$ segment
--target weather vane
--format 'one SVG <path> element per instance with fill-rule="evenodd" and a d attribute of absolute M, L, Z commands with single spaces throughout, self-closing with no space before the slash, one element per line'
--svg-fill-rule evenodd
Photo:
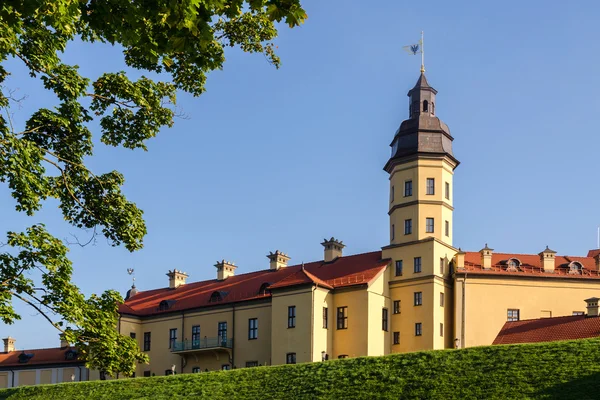
<path fill-rule="evenodd" d="M 133 287 L 135 285 L 135 281 L 134 268 L 127 268 L 127 272 L 131 277 L 132 275 L 132 283 Z"/>
<path fill-rule="evenodd" d="M 420 53 L 421 55 L 421 72 L 423 73 L 425 72 L 424 61 L 424 33 L 422 30 L 421 34 L 421 38 L 419 42 L 418 43 L 405 46 L 403 46 L 403 49 L 412 55 L 416 55 Z"/>

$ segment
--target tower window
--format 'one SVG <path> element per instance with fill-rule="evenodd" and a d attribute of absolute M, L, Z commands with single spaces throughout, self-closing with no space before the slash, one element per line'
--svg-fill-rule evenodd
<path fill-rule="evenodd" d="M 422 334 L 422 323 L 416 323 L 415 326 L 415 336 L 421 336 Z"/>
<path fill-rule="evenodd" d="M 426 185 L 426 194 L 429 195 L 434 195 L 435 193 L 435 179 L 433 178 L 427 178 Z"/>
<path fill-rule="evenodd" d="M 422 269 L 422 261 L 421 257 L 415 257 L 414 260 L 414 273 L 420 273 Z"/>
<path fill-rule="evenodd" d="M 445 297 L 444 292 L 440 292 L 440 306 L 443 307 L 444 307 L 445 303 Z"/>
<path fill-rule="evenodd" d="M 400 300 L 394 300 L 393 305 L 393 313 L 396 314 L 400 314 L 401 312 L 401 305 Z"/>
<path fill-rule="evenodd" d="M 450 184 L 447 182 L 445 182 L 445 198 L 449 200 L 450 198 Z"/>
<path fill-rule="evenodd" d="M 402 276 L 403 272 L 403 260 L 397 260 L 395 263 L 395 276 Z"/>
<path fill-rule="evenodd" d="M 434 218 L 426 218 L 426 233 L 433 233 L 434 231 Z"/>
<path fill-rule="evenodd" d="M 414 306 L 421 306 L 422 304 L 422 292 L 414 292 Z"/>
<path fill-rule="evenodd" d="M 395 226 L 393 223 L 391 226 L 391 240 L 393 241 L 395 238 Z"/>
<path fill-rule="evenodd" d="M 444 335 L 444 327 L 443 323 L 440 323 L 440 336 L 443 337 Z"/>
<path fill-rule="evenodd" d="M 511 322 L 512 321 L 519 321 L 520 319 L 520 310 L 518 309 L 508 309 L 507 312 L 507 321 Z"/>
<path fill-rule="evenodd" d="M 445 260 L 444 258 L 440 258 L 440 274 L 443 275 L 444 275 Z"/>
<path fill-rule="evenodd" d="M 412 196 L 412 180 L 407 180 L 409 181 L 405 181 L 404 186 L 404 197 L 407 197 Z"/>
<path fill-rule="evenodd" d="M 387 308 L 383 308 L 382 311 L 382 330 L 384 331 L 388 331 L 388 310 Z"/>
<path fill-rule="evenodd" d="M 412 221 L 411 219 L 407 219 L 406 221 L 405 219 L 404 231 L 405 235 L 408 235 L 412 233 Z"/>
<path fill-rule="evenodd" d="M 424 101 L 423 102 L 423 112 L 428 112 L 428 101 L 426 100 Z"/>
<path fill-rule="evenodd" d="M 445 221 L 445 236 L 449 237 L 449 221 Z"/>
<path fill-rule="evenodd" d="M 394 186 L 391 187 L 390 196 L 390 202 L 393 202 L 394 200 L 394 194 L 395 190 Z"/>
<path fill-rule="evenodd" d="M 435 113 L 435 106 L 434 102 L 431 103 L 432 109 L 431 114 L 434 115 Z"/>

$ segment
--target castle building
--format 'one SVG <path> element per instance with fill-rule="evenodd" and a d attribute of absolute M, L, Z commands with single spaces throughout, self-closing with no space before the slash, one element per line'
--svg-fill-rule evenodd
<path fill-rule="evenodd" d="M 548 247 L 536 254 L 497 253 L 487 245 L 478 252 L 466 252 L 453 246 L 453 176 L 459 162 L 453 154 L 450 130 L 436 115 L 436 92 L 422 72 L 416 84 L 409 92 L 409 118 L 402 122 L 391 143 L 391 155 L 384 167 L 389 176 L 389 244 L 371 253 L 343 256 L 344 243 L 334 238 L 323 241 L 323 260 L 289 267 L 290 256 L 278 251 L 268 253 L 269 268 L 236 276 L 234 263 L 223 260 L 216 263 L 216 280 L 187 283 L 188 274 L 177 270 L 168 271 L 169 286 L 161 289 L 142 291 L 132 288 L 120 310 L 119 332 L 135 338 L 150 357 L 150 364 L 138 366 L 137 376 L 142 376 L 318 361 L 359 356 L 372 356 L 429 349 L 459 348 L 492 344 L 507 321 L 585 314 L 580 299 L 597 296 L 600 291 L 600 250 L 593 250 L 585 257 L 560 256 Z"/>

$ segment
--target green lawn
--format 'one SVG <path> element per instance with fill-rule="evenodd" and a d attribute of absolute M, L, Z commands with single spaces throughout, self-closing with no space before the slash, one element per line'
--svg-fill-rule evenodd
<path fill-rule="evenodd" d="M 169 399 L 173 398 L 230 399 L 399 399 L 498 399 L 521 398 L 600 399 L 600 339 L 539 344 L 479 347 L 462 350 L 429 351 L 379 357 L 368 357 L 304 364 L 253 368 L 184 375 L 47 385 L 0 390 L 0 399 Z"/>

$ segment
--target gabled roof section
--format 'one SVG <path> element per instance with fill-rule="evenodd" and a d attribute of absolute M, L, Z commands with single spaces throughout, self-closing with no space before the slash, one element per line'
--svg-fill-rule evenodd
<path fill-rule="evenodd" d="M 591 338 L 600 336 L 600 317 L 587 317 L 584 315 L 570 316 L 506 322 L 493 343 L 494 345 L 503 344 L 531 343 L 578 339 Z"/>
<path fill-rule="evenodd" d="M 592 249 L 594 250 L 589 250 L 587 257 L 589 257 L 593 258 L 600 254 L 600 249 Z"/>
<path fill-rule="evenodd" d="M 38 365 L 63 364 L 76 364 L 78 363 L 83 365 L 83 361 L 78 360 L 76 356 L 77 353 L 75 348 L 71 347 L 67 348 L 62 348 L 57 348 L 36 349 L 28 350 L 17 350 L 6 353 L 0 353 L 0 370 L 10 367 L 29 367 Z M 23 353 L 27 355 L 27 357 L 22 357 Z M 70 352 L 71 356 L 68 355 Z"/>
<path fill-rule="evenodd" d="M 465 268 L 456 270 L 456 274 L 483 275 L 507 275 L 527 277 L 559 278 L 592 279 L 600 279 L 600 272 L 596 268 L 596 264 L 594 258 L 590 257 L 570 256 L 555 256 L 555 268 L 554 272 L 550 272 L 544 271 L 540 255 L 532 254 L 492 253 L 492 268 L 486 271 L 481 264 L 481 256 L 480 252 L 465 252 Z M 506 267 L 509 259 L 516 259 L 520 261 L 519 270 L 512 270 Z M 571 262 L 578 262 L 584 267 L 578 271 L 573 271 L 570 267 Z"/>
<path fill-rule="evenodd" d="M 368 284 L 379 275 L 390 261 L 381 259 L 381 251 L 340 257 L 330 262 L 319 261 L 272 270 L 268 269 L 229 277 L 223 281 L 213 280 L 189 283 L 173 289 L 165 288 L 146 291 L 140 291 L 119 307 L 119 313 L 137 316 L 147 316 L 165 314 L 179 311 L 259 299 L 270 298 L 270 289 L 294 286 L 301 284 L 313 284 L 330 289 Z M 164 300 L 170 300 L 175 301 L 168 310 L 159 310 L 159 304 Z M 211 295 L 216 292 L 227 294 L 217 302 L 210 302 Z M 266 282 L 270 282 L 269 289 L 261 292 L 260 288 Z"/>

